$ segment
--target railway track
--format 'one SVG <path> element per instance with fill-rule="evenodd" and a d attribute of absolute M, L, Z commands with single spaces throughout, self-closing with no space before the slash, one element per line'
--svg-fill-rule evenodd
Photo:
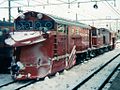
<path fill-rule="evenodd" d="M 102 90 L 102 89 L 108 82 L 112 76 L 116 71 L 120 65 L 120 63 L 117 63 L 115 64 L 115 59 L 116 61 L 120 59 L 117 59 L 119 57 L 120 58 L 120 54 L 119 54 L 114 57 L 109 61 L 102 66 L 94 72 L 81 82 L 74 87 L 73 90 L 84 90 L 84 88 L 88 88 L 88 90 L 91 90 L 89 89 L 94 90 L 92 89 L 97 90 Z M 113 65 L 110 65 L 114 63 L 115 65 L 115 67 L 113 70 L 107 69 L 109 68 Z M 97 79 L 102 79 L 102 80 L 101 84 L 100 81 L 97 81 L 98 83 L 99 84 L 95 83 L 96 78 Z M 106 70 L 110 71 L 108 74 L 108 75 L 105 73 L 104 75 L 103 71 L 105 71 Z M 104 79 L 103 80 L 103 76 L 106 76 Z M 94 84 L 92 83 L 90 82 L 94 82 Z M 101 78 L 100 76 L 101 74 Z"/>
<path fill-rule="evenodd" d="M 27 81 L 13 81 L 0 86 L 0 90 L 9 90 L 7 89 L 12 90 L 19 90 L 30 85 L 31 84 L 35 83 L 37 81 L 35 80 L 28 80 L 30 81 L 25 80 Z"/>
<path fill-rule="evenodd" d="M 0 88 L 7 86 L 11 84 L 16 83 L 16 81 L 11 81 L 11 82 L 1 85 L 0 84 Z"/>
<path fill-rule="evenodd" d="M 19 90 L 32 84 L 38 81 L 35 80 L 33 80 L 28 83 L 26 83 L 26 84 L 15 89 L 15 90 Z"/>
<path fill-rule="evenodd" d="M 41 88 L 42 86 L 43 90 L 47 90 L 49 87 L 49 90 L 53 85 L 53 89 L 50 90 L 54 90 L 56 88 L 59 90 L 73 90 L 71 89 L 76 90 L 76 89 L 81 90 L 85 90 L 84 87 L 89 81 L 92 82 L 92 80 L 95 84 L 95 81 L 91 79 L 95 76 L 102 70 L 104 70 L 104 68 L 114 61 L 115 61 L 116 58 L 120 58 L 120 54 L 118 54 L 118 53 L 114 55 L 114 58 L 110 57 L 107 61 L 107 58 L 101 58 L 104 56 L 100 57 L 100 58 L 104 60 L 106 62 L 100 62 L 101 60 L 98 61 L 98 59 L 93 60 L 92 62 L 85 62 L 85 64 L 83 64 L 76 66 L 70 70 L 66 72 L 61 75 L 58 76 L 48 80 L 44 80 L 44 81 L 42 80 L 44 82 L 38 82 L 41 81 L 41 80 L 35 81 L 37 80 L 25 81 L 21 81 L 11 82 L 7 84 L 7 83 L 2 86 L 1 84 L 0 89 L 1 90 L 25 90 L 33 86 L 32 85 L 33 83 L 34 87 L 35 88 L 39 88 L 39 87 Z M 77 79 L 73 78 L 72 81 L 73 82 L 76 82 L 73 86 L 73 83 L 72 84 L 72 85 L 68 83 L 69 79 L 65 79 L 70 77 L 75 77 L 76 75 L 80 75 L 78 74 L 76 73 L 79 72 L 84 73 L 82 74 L 80 74 L 82 75 L 76 78 Z M 104 87 L 105 83 L 108 82 L 108 81 L 110 77 L 109 78 L 105 80 L 107 81 L 104 80 L 104 85 L 103 82 L 99 86 L 99 88 L 94 87 L 97 89 L 95 90 L 101 90 L 102 87 Z M 89 63 L 89 64 L 94 66 L 95 67 L 92 67 L 88 69 L 88 65 L 87 63 Z M 100 63 L 102 64 L 93 64 L 93 61 L 95 62 L 95 61 Z M 81 72 L 81 70 L 86 70 L 84 71 L 88 70 L 87 71 L 86 73 L 89 73 L 87 74 L 85 74 L 85 73 L 86 72 Z M 117 66 L 117 64 L 113 64 L 115 65 L 110 65 L 113 66 Z M 79 69 L 82 65 L 84 68 Z M 80 77 L 80 82 L 77 78 L 78 78 Z M 114 68 L 112 71 L 116 71 Z M 66 88 L 62 88 L 61 86 L 65 87 Z M 110 72 L 108 76 L 107 77 L 109 76 L 111 72 Z M 76 81 L 77 80 L 78 80 L 77 83 Z M 46 84 L 47 86 L 47 87 L 45 86 Z M 47 89 L 45 89 L 43 88 L 47 88 Z M 90 89 L 93 90 L 93 89 L 94 88 Z M 60 82 L 65 82 L 63 83 Z M 35 89 L 38 90 L 40 89 Z M 55 82 L 55 86 L 54 84 Z M 88 90 L 90 90 L 89 88 Z M 118 66 L 119 68 L 119 65 Z M 117 67 L 116 68 L 117 70 Z M 102 73 L 101 74 L 102 76 Z M 36 83 L 37 82 L 39 83 Z M 90 87 L 90 84 L 89 85 Z"/>

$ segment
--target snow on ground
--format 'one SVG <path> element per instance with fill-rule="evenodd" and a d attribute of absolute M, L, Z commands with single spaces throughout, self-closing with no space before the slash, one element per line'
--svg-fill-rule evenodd
<path fill-rule="evenodd" d="M 2 85 L 13 81 L 10 74 L 0 74 L 0 87 Z"/>
<path fill-rule="evenodd" d="M 92 73 L 106 62 L 112 58 L 119 53 L 120 53 L 120 49 L 116 49 L 112 51 L 111 51 L 97 57 L 92 59 L 87 62 L 85 62 L 82 64 L 78 65 L 67 71 L 63 71 L 65 72 L 60 74 L 61 75 L 56 74 L 58 75 L 54 77 L 49 79 L 50 78 L 46 78 L 44 81 L 40 81 L 27 87 L 21 90 L 41 90 L 39 89 L 46 90 L 70 90 L 77 84 L 87 77 Z M 83 88 L 82 90 L 87 90 Z"/>
<path fill-rule="evenodd" d="M 112 82 L 118 74 L 120 71 L 118 69 L 114 74 L 109 81 L 104 87 L 102 90 L 108 90 L 110 87 L 112 83 Z"/>
<path fill-rule="evenodd" d="M 22 81 L 24 82 L 20 81 L 22 82 L 18 82 L 11 84 L 10 84 L 4 87 L 0 88 L 0 90 L 18 90 L 18 88 L 23 86 L 29 83 L 29 81 Z"/>
<path fill-rule="evenodd" d="M 91 90 L 98 90 L 99 88 L 102 84 L 103 82 L 104 84 L 104 82 L 109 75 L 110 75 L 113 70 L 114 72 L 114 70 L 116 67 L 120 62 L 120 56 L 118 57 L 113 61 L 111 62 L 113 63 L 111 63 L 106 67 L 103 69 L 98 73 L 93 76 L 95 77 L 93 77 L 86 83 L 81 87 L 77 90 L 82 90 L 86 89 Z"/>

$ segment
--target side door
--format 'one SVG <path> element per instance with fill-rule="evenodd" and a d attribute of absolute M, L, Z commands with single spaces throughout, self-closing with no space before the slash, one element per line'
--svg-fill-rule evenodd
<path fill-rule="evenodd" d="M 68 48 L 68 30 L 66 25 L 62 24 L 58 24 L 57 29 L 57 33 L 58 47 L 58 55 L 60 56 L 64 55 L 65 58 L 66 56 L 65 55 L 67 54 Z"/>

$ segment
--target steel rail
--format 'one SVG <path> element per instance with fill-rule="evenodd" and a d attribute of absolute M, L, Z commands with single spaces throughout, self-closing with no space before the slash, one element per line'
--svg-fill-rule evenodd
<path fill-rule="evenodd" d="M 94 72 L 81 82 L 72 89 L 72 90 L 76 90 L 82 86 L 83 85 L 89 80 L 96 74 L 101 70 L 105 68 L 103 67 L 105 67 L 110 63 L 116 58 L 120 55 L 120 53 L 114 57 L 109 61 L 106 63 L 101 67 Z M 101 87 L 104 86 L 103 84 Z"/>
<path fill-rule="evenodd" d="M 0 88 L 5 87 L 3 86 L 8 86 L 9 85 L 17 82 L 18 81 L 14 81 L 7 83 L 0 86 Z"/>
<path fill-rule="evenodd" d="M 113 71 L 106 79 L 103 83 L 98 89 L 98 90 L 102 90 L 103 87 L 104 89 L 104 87 L 109 81 L 114 74 L 117 70 L 120 65 L 120 62 Z"/>

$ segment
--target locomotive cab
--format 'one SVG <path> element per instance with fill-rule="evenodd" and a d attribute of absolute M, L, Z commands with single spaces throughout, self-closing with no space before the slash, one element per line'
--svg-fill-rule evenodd
<path fill-rule="evenodd" d="M 50 69 L 50 61 L 51 53 L 47 52 L 51 50 L 52 46 L 53 45 L 49 46 L 49 42 L 47 42 L 52 40 L 49 40 L 49 36 L 51 31 L 54 27 L 53 25 L 54 21 L 50 18 L 49 18 L 43 14 L 35 12 L 28 12 L 21 15 L 14 21 L 15 23 L 15 31 L 10 33 L 10 35 L 11 37 L 5 40 L 6 44 L 7 44 L 14 47 L 13 62 L 12 60 L 11 67 L 11 73 L 13 77 L 14 78 L 20 80 L 18 79 L 23 79 L 30 78 L 28 79 L 43 77 L 47 75 L 49 73 Z M 46 50 L 47 49 L 49 50 Z"/>

